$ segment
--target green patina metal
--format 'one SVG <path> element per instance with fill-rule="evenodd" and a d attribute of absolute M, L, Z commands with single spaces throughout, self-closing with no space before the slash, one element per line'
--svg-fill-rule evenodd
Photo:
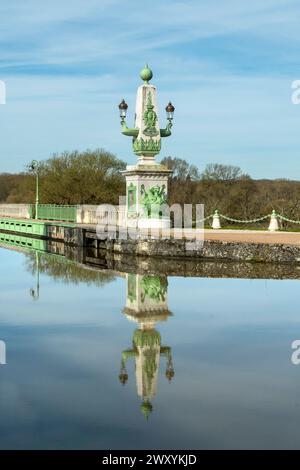
<path fill-rule="evenodd" d="M 142 347 L 140 348 L 147 347 L 152 348 L 158 345 L 160 346 L 161 342 L 161 337 L 160 333 L 156 330 L 152 329 L 140 330 L 142 329 L 138 329 L 134 331 L 133 339 L 133 343 L 134 347 Z"/>
<path fill-rule="evenodd" d="M 156 141 L 151 138 L 147 140 L 146 141 L 142 138 L 138 139 L 134 139 L 133 142 L 133 149 L 135 154 L 138 155 L 154 155 L 159 153 L 161 149 L 161 141 L 159 140 Z"/>
<path fill-rule="evenodd" d="M 136 348 L 142 348 L 141 354 L 143 355 L 143 372 L 147 378 L 148 388 L 150 391 L 153 379 L 157 371 L 158 367 L 158 361 L 157 352 L 160 352 L 161 340 L 161 335 L 157 330 L 151 329 L 144 330 L 138 329 L 134 332 L 133 339 L 133 346 Z"/>
<path fill-rule="evenodd" d="M 144 366 L 143 371 L 147 378 L 148 386 L 149 391 L 151 388 L 152 382 L 158 369 L 158 360 L 157 351 L 158 350 L 154 349 L 153 350 L 149 348 L 143 352 L 144 360 Z"/>
<path fill-rule="evenodd" d="M 165 277 L 153 276 L 143 276 L 141 283 L 141 288 L 142 290 L 141 299 L 143 303 L 147 297 L 157 302 L 164 302 L 166 298 L 167 289 L 168 285 L 167 279 Z"/>
<path fill-rule="evenodd" d="M 122 362 L 123 366 L 125 366 L 127 359 L 134 357 L 138 354 L 137 350 L 135 349 L 128 349 L 122 352 Z"/>
<path fill-rule="evenodd" d="M 141 205 L 143 206 L 144 214 L 148 217 L 155 217 L 153 218 L 161 217 L 161 210 L 163 205 L 167 203 L 167 196 L 165 190 L 166 189 L 165 184 L 161 186 L 157 185 L 150 188 L 146 191 L 145 186 L 141 184 L 141 197 L 142 195 Z"/>
<path fill-rule="evenodd" d="M 151 413 L 153 409 L 153 407 L 150 401 L 148 400 L 144 400 L 141 405 L 140 407 L 142 414 L 146 417 L 144 418 L 148 420 Z"/>
<path fill-rule="evenodd" d="M 28 236 L 45 238 L 49 238 L 49 227 L 53 226 L 58 227 L 73 228 L 75 225 L 60 222 L 50 223 L 52 222 L 41 221 L 26 219 L 22 219 L 6 218 L 0 217 L 0 233 L 2 232 L 9 233 L 7 232 Z"/>
<path fill-rule="evenodd" d="M 42 237 L 46 237 L 47 235 L 46 225 L 44 222 L 40 222 L 29 220 L 25 220 L 9 218 L 0 218 L 0 231 L 11 232 L 16 232 L 22 234 L 34 235 Z"/>
<path fill-rule="evenodd" d="M 161 336 L 159 332 L 153 328 L 147 329 L 143 329 L 139 328 L 134 331 L 132 343 L 133 343 L 133 347 L 122 352 L 121 367 L 119 377 L 120 382 L 124 385 L 128 379 L 128 374 L 126 368 L 126 363 L 128 359 L 133 358 L 137 359 L 139 356 L 140 360 L 139 364 L 143 367 L 141 371 L 138 368 L 138 375 L 142 371 L 143 398 L 143 402 L 141 405 L 141 410 L 147 420 L 152 410 L 152 405 L 150 400 L 151 396 L 155 393 L 154 388 L 154 381 L 158 372 L 159 360 L 160 355 L 166 356 L 167 362 L 166 376 L 169 381 L 174 377 L 174 369 L 172 361 L 171 347 L 161 346 Z M 135 367 L 139 367 L 137 361 Z"/>
<path fill-rule="evenodd" d="M 128 185 L 127 203 L 128 211 L 131 212 L 136 212 L 136 206 L 137 190 L 137 186 L 132 183 L 130 183 L 129 187 Z"/>
<path fill-rule="evenodd" d="M 77 216 L 77 205 L 58 205 L 42 204 L 38 204 L 37 209 L 37 219 L 50 220 L 61 221 L 72 222 L 76 222 Z"/>
<path fill-rule="evenodd" d="M 15 234 L 3 233 L 0 232 L 0 243 L 10 246 L 23 248 L 28 249 L 35 251 L 39 251 L 46 252 L 47 250 L 47 243 L 44 239 L 36 238 L 32 238 L 25 236 Z"/>
<path fill-rule="evenodd" d="M 129 298 L 130 302 L 134 302 L 136 299 L 136 275 L 134 274 L 128 274 L 128 300 Z"/>
<path fill-rule="evenodd" d="M 134 153 L 139 156 L 143 155 L 147 156 L 159 154 L 161 147 L 161 138 L 171 136 L 172 120 L 173 118 L 168 117 L 168 123 L 165 129 L 157 129 L 158 117 L 152 102 L 152 95 L 150 91 L 148 91 L 147 98 L 146 109 L 144 110 L 143 119 L 146 128 L 143 131 L 138 128 L 128 128 L 124 116 L 121 120 L 121 131 L 123 135 L 133 137 L 133 141 L 132 141 Z M 147 65 L 140 71 L 140 77 L 147 86 L 153 75 L 152 71 Z M 145 138 L 141 138 L 140 130 L 142 134 Z M 154 136 L 156 140 L 153 139 Z"/>
<path fill-rule="evenodd" d="M 0 246 L 7 246 L 16 248 L 27 253 L 43 253 L 44 257 L 54 258 L 64 262 L 68 264 L 74 264 L 73 260 L 66 259 L 65 256 L 57 253 L 49 253 L 47 240 L 39 238 L 31 238 L 31 237 L 14 234 L 2 233 L 0 231 Z"/>
<path fill-rule="evenodd" d="M 137 137 L 139 133 L 139 129 L 137 128 L 128 128 L 126 124 L 125 120 L 123 120 L 122 125 L 122 134 L 128 136 L 135 137 L 135 138 Z"/>
<path fill-rule="evenodd" d="M 143 119 L 145 126 L 146 126 L 143 132 L 143 134 L 150 137 L 154 137 L 159 135 L 159 131 L 157 131 L 156 127 L 157 119 L 157 115 L 155 111 L 154 112 L 154 107 L 152 103 L 152 97 L 150 92 L 148 92 L 147 99 L 146 111 L 144 112 Z"/>
<path fill-rule="evenodd" d="M 173 125 L 170 119 L 165 129 L 160 129 L 160 136 L 163 137 L 167 137 L 171 136 L 171 130 Z"/>
<path fill-rule="evenodd" d="M 150 80 L 151 80 L 153 76 L 153 72 L 152 71 L 149 67 L 147 63 L 144 68 L 143 68 L 140 73 L 140 77 L 147 85 Z"/>

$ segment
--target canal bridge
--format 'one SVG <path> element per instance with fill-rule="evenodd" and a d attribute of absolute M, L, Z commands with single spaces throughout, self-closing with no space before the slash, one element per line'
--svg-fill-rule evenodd
<path fill-rule="evenodd" d="M 109 214 L 100 211 L 98 206 L 83 205 L 73 206 L 39 205 L 36 215 L 32 205 L 5 205 L 0 205 L 0 234 L 13 234 L 38 239 L 60 242 L 70 246 L 91 248 L 100 251 L 111 252 L 122 255 L 168 258 L 189 259 L 193 258 L 244 261 L 288 263 L 300 264 L 300 232 L 291 232 L 259 230 L 198 229 L 159 229 L 150 231 L 141 229 L 135 231 L 135 237 L 128 236 L 123 207 L 117 211 L 117 217 L 109 221 Z M 112 233 L 105 226 L 103 221 L 116 223 L 116 230 Z M 195 239 L 199 241 L 191 248 L 187 245 Z"/>

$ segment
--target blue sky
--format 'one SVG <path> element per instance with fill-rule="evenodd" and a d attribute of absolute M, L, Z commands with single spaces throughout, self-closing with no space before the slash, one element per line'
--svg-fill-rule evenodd
<path fill-rule="evenodd" d="M 242 0 L 162 1 L 141 2 L 136 0 L 54 0 L 50 2 L 11 0 L 2 0 L 0 7 L 1 22 L 0 37 L 0 79 L 5 81 L 7 89 L 6 105 L 0 105 L 0 171 L 22 171 L 26 163 L 32 159 L 43 159 L 58 151 L 103 147 L 131 164 L 135 162 L 130 139 L 120 135 L 117 105 L 124 96 L 129 105 L 128 125 L 132 125 L 136 88 L 140 84 L 139 73 L 145 62 L 149 63 L 154 73 L 153 83 L 158 86 L 162 125 L 164 121 L 164 108 L 170 98 L 176 107 L 173 137 L 163 140 L 162 157 L 169 155 L 184 158 L 202 169 L 208 163 L 216 162 L 237 165 L 254 177 L 283 178 L 299 178 L 300 106 L 291 103 L 291 83 L 300 78 L 299 56 L 300 36 L 299 28 L 300 6 L 298 0 L 254 0 L 247 2 Z"/>

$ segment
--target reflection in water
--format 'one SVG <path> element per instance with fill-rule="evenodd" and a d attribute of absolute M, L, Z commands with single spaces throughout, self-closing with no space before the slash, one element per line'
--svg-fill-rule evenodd
<path fill-rule="evenodd" d="M 2 340 L 0 340 L 0 365 L 5 365 L 6 363 L 6 345 L 4 341 Z"/>
<path fill-rule="evenodd" d="M 40 261 L 40 253 L 37 251 L 36 250 L 35 257 L 35 264 L 36 282 L 36 287 L 35 289 L 33 288 L 30 289 L 30 293 L 31 297 L 35 300 L 37 300 L 39 299 L 40 281 L 39 282 L 40 276 L 40 271 L 39 267 Z"/>
<path fill-rule="evenodd" d="M 30 249 L 44 252 L 48 250 L 48 242 L 45 240 L 37 238 L 32 238 L 25 236 L 0 232 L 0 243 L 7 247 L 12 247 L 13 249 L 30 250 Z"/>
<path fill-rule="evenodd" d="M 156 393 L 160 356 L 165 356 L 167 361 L 166 370 L 166 377 L 170 382 L 174 376 L 171 347 L 161 345 L 161 335 L 155 328 L 156 323 L 160 321 L 166 321 L 172 313 L 168 310 L 167 293 L 168 286 L 167 277 L 161 276 L 148 276 L 136 274 L 127 274 L 127 294 L 126 305 L 124 312 L 127 318 L 132 321 L 138 323 L 139 327 L 134 331 L 132 341 L 132 348 L 123 351 L 119 379 L 124 386 L 128 379 L 126 365 L 128 358 L 134 358 L 136 375 L 137 392 L 142 401 L 141 410 L 147 420 L 152 411 L 152 399 Z"/>
<path fill-rule="evenodd" d="M 291 362 L 292 346 L 300 331 L 299 266 L 201 262 L 128 257 L 106 252 L 101 259 L 99 253 L 41 241 L 19 238 L 14 245 L 12 239 L 0 243 L 6 250 L 0 249 L 2 273 L 0 295 L 0 317 L 1 323 L 0 362 L 8 362 L 9 366 L 0 366 L 0 422 L 1 448 L 10 449 L 154 449 L 221 449 L 300 448 L 298 428 L 300 420 L 299 367 Z M 170 381 L 174 375 L 171 350 L 176 352 L 176 378 L 169 388 L 164 372 Z M 39 298 L 38 302 L 30 301 L 28 291 L 31 286 L 35 298 Z M 122 387 L 115 372 L 121 361 L 120 381 L 126 385 Z M 170 318 L 169 306 L 176 309 L 176 316 Z M 121 292 L 127 287 L 126 306 Z M 273 279 L 266 284 L 258 279 Z M 127 320 L 120 313 L 124 307 Z M 277 282 L 278 277 L 291 280 Z M 21 256 L 9 250 L 23 252 Z M 169 324 L 158 324 L 165 319 Z"/>
<path fill-rule="evenodd" d="M 70 260 L 63 256 L 51 253 L 43 253 L 40 257 L 38 267 L 36 261 L 36 256 L 34 252 L 28 252 L 26 259 L 26 269 L 33 274 L 36 274 L 38 269 L 39 272 L 47 275 L 54 279 L 67 283 L 74 284 L 84 283 L 88 285 L 95 285 L 100 287 L 115 279 L 115 274 L 110 271 L 104 271 L 93 269 Z"/>
<path fill-rule="evenodd" d="M 65 255 L 65 246 L 63 243 L 4 233 L 0 233 L 0 246 L 11 249 L 15 251 L 20 251 L 26 255 L 26 270 L 36 276 L 36 283 L 35 288 L 31 287 L 30 292 L 31 297 L 35 300 L 39 300 L 40 290 L 40 273 L 46 274 L 52 278 L 68 283 L 77 284 L 82 282 L 88 285 L 94 285 L 101 286 L 115 279 L 115 274 L 110 271 L 103 271 L 89 267 L 69 259 Z"/>
<path fill-rule="evenodd" d="M 171 313 L 168 309 L 167 293 L 168 283 L 166 276 L 131 274 L 126 274 L 127 286 L 127 298 L 124 313 L 129 320 L 138 323 L 138 328 L 133 332 L 132 348 L 123 351 L 119 379 L 124 386 L 128 379 L 126 364 L 129 358 L 135 358 L 137 393 L 142 398 L 141 410 L 147 419 L 152 411 L 152 400 L 156 393 L 160 356 L 166 357 L 166 377 L 170 382 L 174 376 L 171 347 L 161 345 L 161 334 L 154 328 L 157 322 L 167 320 Z M 53 278 L 73 283 L 84 282 L 88 284 L 92 283 L 100 286 L 113 280 L 116 276 L 111 272 L 92 269 L 68 259 L 64 255 L 64 244 L 10 234 L 1 234 L 1 244 L 19 251 L 25 251 L 26 257 L 26 269 L 36 277 L 36 286 L 30 289 L 30 295 L 34 300 L 38 300 L 40 296 L 40 273 L 45 273 Z"/>
<path fill-rule="evenodd" d="M 72 260 L 70 260 L 63 256 L 51 253 L 44 253 L 40 255 L 38 266 L 36 260 L 36 254 L 33 252 L 28 252 L 26 259 L 26 269 L 33 274 L 40 273 L 46 274 L 55 280 L 63 281 L 65 283 L 75 284 L 84 283 L 88 285 L 95 285 L 100 287 L 114 280 L 116 276 L 112 271 L 103 271 L 90 268 L 87 266 L 77 263 Z"/>

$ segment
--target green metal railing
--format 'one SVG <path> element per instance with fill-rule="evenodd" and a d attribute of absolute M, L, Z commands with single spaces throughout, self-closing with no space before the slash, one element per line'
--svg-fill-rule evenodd
<path fill-rule="evenodd" d="M 77 214 L 77 205 L 61 205 L 41 204 L 37 205 L 37 219 L 48 220 L 62 221 L 69 222 L 76 222 Z M 33 204 L 32 211 L 33 217 L 35 217 L 35 207 Z"/>

